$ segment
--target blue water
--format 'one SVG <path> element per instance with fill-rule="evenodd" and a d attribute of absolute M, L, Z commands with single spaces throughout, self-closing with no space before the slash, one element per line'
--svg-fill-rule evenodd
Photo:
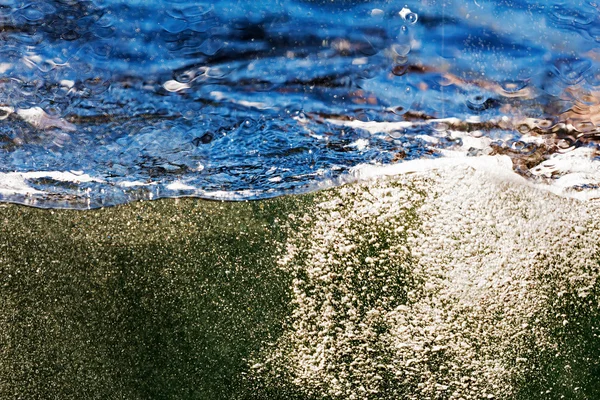
<path fill-rule="evenodd" d="M 342 125 L 343 121 L 393 122 L 447 118 L 492 120 L 528 117 L 549 120 L 540 126 L 550 139 L 564 140 L 556 126 L 569 121 L 578 131 L 567 133 L 573 146 L 595 146 L 600 118 L 577 111 L 600 103 L 600 5 L 594 1 L 516 1 L 454 0 L 388 1 L 262 0 L 244 1 L 52 0 L 40 1 L 0 0 L 0 174 L 0 200 L 46 207 L 86 208 L 120 204 L 135 200 L 177 196 L 195 196 L 224 199 L 256 199 L 312 190 L 343 181 L 350 168 L 361 163 L 383 164 L 425 157 L 438 157 L 440 149 L 459 147 L 461 140 L 432 124 L 379 133 Z M 521 129 L 491 127 L 483 132 L 502 146 L 519 140 Z M 27 191 L 14 190 L 6 176 L 21 171 Z M 72 171 L 73 179 L 57 178 L 56 171 Z M 434 144 L 423 137 L 436 137 Z"/>

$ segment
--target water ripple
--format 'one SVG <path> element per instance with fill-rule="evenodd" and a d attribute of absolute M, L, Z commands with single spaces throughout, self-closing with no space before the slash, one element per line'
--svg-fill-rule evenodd
<path fill-rule="evenodd" d="M 196 196 L 224 199 L 254 199 L 306 191 L 344 182 L 351 168 L 360 164 L 390 164 L 418 158 L 441 158 L 449 148 L 473 156 L 505 153 L 513 159 L 516 171 L 531 179 L 541 179 L 532 169 L 555 154 L 583 147 L 596 151 L 600 127 L 600 92 L 599 11 L 596 3 L 568 1 L 538 2 L 519 0 L 507 5 L 490 1 L 414 1 L 401 5 L 384 1 L 230 1 L 218 2 L 178 0 L 170 2 L 122 0 L 70 1 L 1 1 L 0 6 L 0 167 L 0 200 L 46 207 L 88 208 L 167 196 Z"/>

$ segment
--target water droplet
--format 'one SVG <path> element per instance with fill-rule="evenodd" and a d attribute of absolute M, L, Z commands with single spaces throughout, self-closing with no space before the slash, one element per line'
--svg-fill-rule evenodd
<path fill-rule="evenodd" d="M 398 14 L 409 24 L 413 25 L 414 24 L 418 21 L 418 15 L 410 10 L 408 7 L 404 7 Z"/>

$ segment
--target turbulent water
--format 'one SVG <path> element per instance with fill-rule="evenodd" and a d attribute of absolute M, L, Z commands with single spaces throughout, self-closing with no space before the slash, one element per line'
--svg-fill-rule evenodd
<path fill-rule="evenodd" d="M 220 1 L 54 0 L 38 1 L 0 0 L 0 200 L 46 207 L 89 208 L 162 197 L 191 196 L 225 199 L 256 199 L 312 190 L 351 179 L 354 166 L 365 164 L 387 164 L 448 155 L 450 150 L 469 156 L 509 154 L 517 172 L 533 180 L 546 182 L 570 176 L 566 185 L 573 191 L 596 190 L 600 183 L 595 162 L 596 138 L 600 132 L 600 6 L 594 1 L 488 1 L 482 0 L 360 1 L 290 0 Z M 553 157 L 574 151 L 581 156 L 565 170 L 559 170 Z"/>

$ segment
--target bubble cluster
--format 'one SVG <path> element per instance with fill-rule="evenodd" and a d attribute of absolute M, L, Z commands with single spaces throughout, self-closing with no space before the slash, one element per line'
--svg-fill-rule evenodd
<path fill-rule="evenodd" d="M 551 380 L 569 365 L 597 352 L 596 329 L 591 315 L 597 315 L 597 228 L 592 205 L 562 198 L 529 187 L 524 181 L 502 179 L 500 168 L 482 163 L 475 168 L 462 164 L 349 186 L 323 193 L 306 214 L 292 216 L 302 222 L 302 228 L 294 230 L 279 264 L 293 274 L 294 312 L 285 334 L 252 359 L 252 376 L 278 388 L 295 387 L 308 397 L 340 399 L 494 399 L 568 397 L 580 391 L 588 397 L 597 391 L 598 377 L 583 367 L 567 377 Z"/>

